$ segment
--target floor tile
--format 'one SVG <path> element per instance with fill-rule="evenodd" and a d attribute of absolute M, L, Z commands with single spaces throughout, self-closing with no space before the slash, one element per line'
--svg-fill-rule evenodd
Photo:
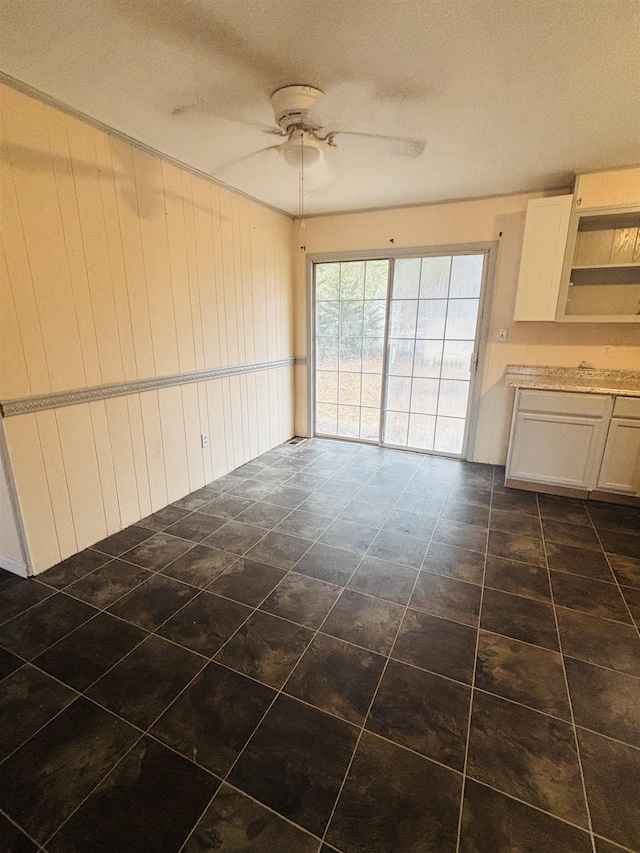
<path fill-rule="evenodd" d="M 438 516 L 442 510 L 445 502 L 445 496 L 439 494 L 427 496 L 416 495 L 404 492 L 398 497 L 398 493 L 394 493 L 389 500 L 380 504 L 389 510 L 392 508 L 401 512 L 410 512 L 416 515 L 434 518 Z M 381 499 L 377 498 L 372 498 L 370 502 L 375 504 Z"/>
<path fill-rule="evenodd" d="M 231 601 L 209 592 L 202 592 L 171 618 L 158 630 L 158 634 L 178 644 L 207 657 L 213 656 L 251 613 L 251 609 L 242 604 Z"/>
<path fill-rule="evenodd" d="M 640 560 L 640 535 L 633 535 L 599 529 L 599 536 L 603 547 L 606 552 L 623 556 L 629 557 L 636 560 Z"/>
<path fill-rule="evenodd" d="M 549 568 L 556 571 L 561 571 L 605 581 L 612 581 L 613 577 L 606 558 L 602 551 L 596 551 L 564 544 L 547 541 L 546 546 Z"/>
<path fill-rule="evenodd" d="M 369 548 L 368 555 L 380 559 L 394 562 L 414 568 L 420 568 L 427 548 L 427 541 L 404 535 L 381 530 L 378 534 Z"/>
<path fill-rule="evenodd" d="M 478 688 L 566 720 L 571 719 L 564 673 L 560 655 L 556 652 L 540 648 L 509 638 L 481 631 L 478 646 L 475 683 Z"/>
<path fill-rule="evenodd" d="M 635 589 L 627 587 L 621 587 L 621 591 L 636 627 L 640 628 L 640 589 Z"/>
<path fill-rule="evenodd" d="M 530 564 L 545 567 L 545 555 L 542 540 L 517 534 L 511 534 L 493 529 L 489 531 L 488 544 L 488 554 Z"/>
<path fill-rule="evenodd" d="M 371 557 L 365 555 L 348 584 L 348 588 L 402 605 L 406 605 L 418 574 L 417 570 Z"/>
<path fill-rule="evenodd" d="M 358 729 L 350 724 L 281 694 L 269 711 L 230 774 L 229 782 L 258 800 L 316 835 L 322 835 L 330 816 L 357 739 Z"/>
<path fill-rule="evenodd" d="M 341 591 L 340 587 L 297 574 L 289 574 L 276 588 L 261 606 L 261 609 L 311 628 L 318 628 L 337 599 Z"/>
<path fill-rule="evenodd" d="M 484 552 L 486 548 L 487 538 L 487 531 L 485 528 L 453 521 L 446 519 L 440 519 L 437 523 L 433 535 L 433 541 L 448 545 L 452 545 L 474 551 Z"/>
<path fill-rule="evenodd" d="M 273 485 L 269 483 L 259 482 L 249 479 L 231 489 L 228 493 L 231 496 L 249 499 L 256 501 L 264 498 L 273 490 Z"/>
<path fill-rule="evenodd" d="M 80 696 L 0 766 L 0 807 L 33 837 L 43 843 L 73 811 L 135 742 L 140 734 L 126 723 L 84 698 Z"/>
<path fill-rule="evenodd" d="M 436 519 L 428 516 L 416 514 L 402 509 L 392 509 L 383 525 L 382 529 L 388 532 L 407 535 L 420 539 L 426 540 L 430 540 L 436 525 Z"/>
<path fill-rule="evenodd" d="M 155 724 L 151 730 L 152 734 L 177 751 L 214 773 L 223 776 L 227 773 L 258 725 L 276 695 L 275 691 L 217 663 L 212 662 L 202 671 Z"/>
<path fill-rule="evenodd" d="M 432 573 L 478 584 L 482 583 L 485 559 L 484 554 L 439 543 L 432 542 L 427 551 L 422 568 Z"/>
<path fill-rule="evenodd" d="M 259 528 L 239 522 L 235 520 L 231 520 L 205 540 L 206 545 L 234 554 L 241 555 L 245 553 L 265 536 L 267 532 L 264 528 Z"/>
<path fill-rule="evenodd" d="M 332 523 L 330 518 L 298 510 L 294 510 L 280 523 L 276 526 L 276 531 L 280 533 L 284 533 L 312 541 L 315 541 L 326 529 Z"/>
<path fill-rule="evenodd" d="M 583 525 L 575 525 L 549 519 L 545 518 L 542 522 L 545 539 L 550 542 L 556 542 L 561 544 L 578 545 L 583 548 L 598 551 L 602 550 L 596 534 L 593 528 L 586 527 Z"/>
<path fill-rule="evenodd" d="M 48 846 L 51 853 L 76 853 L 80 850 L 90 850 L 94 853 L 111 853 L 116 850 L 131 853 L 173 853 L 179 849 L 219 785 L 219 781 L 190 762 L 170 751 L 150 738 L 144 737 L 107 777 L 56 835 Z"/>
<path fill-rule="evenodd" d="M 491 789 L 471 779 L 466 780 L 459 853 L 540 853 L 548 850 L 557 853 L 591 853 L 592 847 L 589 834 L 549 815 Z"/>
<path fill-rule="evenodd" d="M 625 853 L 625 850 L 621 847 L 615 844 L 596 837 L 595 839 L 596 849 L 597 853 Z"/>
<path fill-rule="evenodd" d="M 640 677 L 640 643 L 637 632 L 633 627 L 558 607 L 557 613 L 560 635 L 564 654 L 591 663 Z"/>
<path fill-rule="evenodd" d="M 631 623 L 631 618 L 617 585 L 565 573 L 550 572 L 555 604 L 572 609 L 621 622 Z"/>
<path fill-rule="evenodd" d="M 507 488 L 498 489 L 494 487 L 494 491 L 491 505 L 492 509 L 496 509 L 513 512 L 519 512 L 537 517 L 538 515 L 538 509 L 535 494 Z"/>
<path fill-rule="evenodd" d="M 86 602 L 100 609 L 105 609 L 145 580 L 151 578 L 151 573 L 147 570 L 127 563 L 121 560 L 115 559 L 100 568 L 68 586 L 65 591 L 70 595 Z"/>
<path fill-rule="evenodd" d="M 235 469 L 233 473 L 239 477 L 252 477 L 256 474 L 264 470 L 265 466 L 257 462 L 252 461 L 244 464 Z"/>
<path fill-rule="evenodd" d="M 287 574 L 284 570 L 249 560 L 245 558 L 241 558 L 209 587 L 210 591 L 251 606 L 258 606 L 282 579 Z"/>
<path fill-rule="evenodd" d="M 4 680 L 0 689 L 0 717 L 3 721 L 0 727 L 0 761 L 21 745 L 52 718 L 72 702 L 77 697 L 73 691 L 31 666 L 26 665 L 9 676 Z"/>
<path fill-rule="evenodd" d="M 441 517 L 450 520 L 464 523 L 476 526 L 485 527 L 489 527 L 489 511 L 488 507 L 480 506 L 474 504 L 452 500 L 447 500 L 442 508 Z"/>
<path fill-rule="evenodd" d="M 576 725 L 584 727 L 640 748 L 640 679 L 599 667 L 567 657 L 565 663 L 572 704 Z"/>
<path fill-rule="evenodd" d="M 568 723 L 496 697 L 478 691 L 474 694 L 468 756 L 467 772 L 475 779 L 582 827 L 588 826 L 579 765 L 572 726 Z"/>
<path fill-rule="evenodd" d="M 310 546 L 310 541 L 271 531 L 256 545 L 248 551 L 246 555 L 249 559 L 275 566 L 286 570 L 291 569 Z"/>
<path fill-rule="evenodd" d="M 405 616 L 392 652 L 394 658 L 447 677 L 466 683 L 471 683 L 473 671 L 477 631 L 473 628 L 415 610 L 409 609 Z"/>
<path fill-rule="evenodd" d="M 377 529 L 343 520 L 339 518 L 332 523 L 319 538 L 319 542 L 349 551 L 361 556 L 366 552 L 377 533 Z"/>
<path fill-rule="evenodd" d="M 257 610 L 238 630 L 221 651 L 216 655 L 215 659 L 232 668 L 277 689 L 281 688 L 313 637 L 313 630 Z"/>
<path fill-rule="evenodd" d="M 541 539 L 542 531 L 539 519 L 534 516 L 527 515 L 517 512 L 512 512 L 493 508 L 491 514 L 490 525 L 491 529 L 514 534 Z"/>
<path fill-rule="evenodd" d="M 237 555 L 210 547 L 204 544 L 198 544 L 162 570 L 161 574 L 200 588 L 205 588 L 237 561 Z"/>
<path fill-rule="evenodd" d="M 578 728 L 578 739 L 590 811 L 594 832 L 633 850 L 640 850 L 640 812 L 637 793 L 640 789 L 640 750 Z"/>
<path fill-rule="evenodd" d="M 197 511 L 202 509 L 210 503 L 216 496 L 216 492 L 206 489 L 202 489 L 173 502 L 175 507 L 191 511 Z"/>
<path fill-rule="evenodd" d="M 119 556 L 153 535 L 149 529 L 141 526 L 132 525 L 97 543 L 92 547 L 96 550 L 114 557 Z"/>
<path fill-rule="evenodd" d="M 479 586 L 428 572 L 423 570 L 419 575 L 410 602 L 410 606 L 415 609 L 424 611 L 433 615 L 474 626 L 478 626 L 481 594 L 482 590 Z"/>
<path fill-rule="evenodd" d="M 313 491 L 323 485 L 327 482 L 327 478 L 311 473 L 307 473 L 304 469 L 291 477 L 286 481 L 288 486 L 295 488 L 300 488 Z"/>
<path fill-rule="evenodd" d="M 79 627 L 45 651 L 34 660 L 34 664 L 77 690 L 83 691 L 126 655 L 147 636 L 146 632 L 137 627 L 105 613 L 100 613 L 94 618 Z"/>
<path fill-rule="evenodd" d="M 365 732 L 359 745 L 327 834 L 328 842 L 349 853 L 371 853 L 378 850 L 387 853 L 455 853 L 462 777 L 453 771 Z"/>
<path fill-rule="evenodd" d="M 184 853 L 208 853 L 215 850 L 243 853 L 305 853 L 317 853 L 318 840 L 291 824 L 253 800 L 224 783 L 201 819 L 184 849 Z"/>
<path fill-rule="evenodd" d="M 22 666 L 24 662 L 19 657 L 4 649 L 0 648 L 0 681 Z"/>
<path fill-rule="evenodd" d="M 463 769 L 470 708 L 470 688 L 428 672 L 391 660 L 386 669 L 367 722 L 368 729 L 389 739 L 459 771 Z"/>
<path fill-rule="evenodd" d="M 248 508 L 242 511 L 236 518 L 237 521 L 266 529 L 271 529 L 285 519 L 291 511 L 288 507 L 281 507 L 261 501 L 258 501 Z"/>
<path fill-rule="evenodd" d="M 157 573 L 137 587 L 110 607 L 110 612 L 149 631 L 153 631 L 197 594 L 198 589 Z"/>
<path fill-rule="evenodd" d="M 550 602 L 551 597 L 549 586 L 548 573 L 546 568 L 531 565 L 490 555 L 486 559 L 485 586 L 546 602 Z"/>
<path fill-rule="evenodd" d="M 615 576 L 620 584 L 640 589 L 640 559 L 612 554 L 608 554 L 608 559 Z"/>
<path fill-rule="evenodd" d="M 265 499 L 267 502 L 292 509 L 298 508 L 311 494 L 311 490 L 305 489 L 292 488 L 287 485 L 283 485 L 274 488 Z"/>
<path fill-rule="evenodd" d="M 608 504 L 590 501 L 588 505 L 588 512 L 597 530 L 605 530 L 636 535 L 640 535 L 640 507 L 634 507 Z"/>
<path fill-rule="evenodd" d="M 7 621 L 54 594 L 54 590 L 32 579 L 24 579 L 8 574 L 0 580 L 0 623 Z"/>
<path fill-rule="evenodd" d="M 111 557 L 88 548 L 62 561 L 40 575 L 38 579 L 52 587 L 61 589 L 108 562 Z"/>
<path fill-rule="evenodd" d="M 141 520 L 138 525 L 158 532 L 164 530 L 165 528 L 189 514 L 190 510 L 180 508 L 180 507 L 170 505 Z"/>
<path fill-rule="evenodd" d="M 225 519 L 233 519 L 242 512 L 250 508 L 255 501 L 225 494 L 216 498 L 201 509 L 204 514 L 210 515 Z"/>
<path fill-rule="evenodd" d="M 319 634 L 314 639 L 285 685 L 285 692 L 323 710 L 359 725 L 363 722 L 383 670 L 385 659 L 379 655 L 358 648 L 335 638 Z"/>
<path fill-rule="evenodd" d="M 123 557 L 126 561 L 153 571 L 159 571 L 191 548 L 193 544 L 182 539 L 163 532 L 155 534 L 126 553 Z"/>
<path fill-rule="evenodd" d="M 345 508 L 350 501 L 348 498 L 331 495 L 312 493 L 297 509 L 331 518 L 337 517 Z"/>
<path fill-rule="evenodd" d="M 545 519 L 555 520 L 571 524 L 591 527 L 591 521 L 586 509 L 586 503 L 581 500 L 573 499 L 559 496 L 539 494 L 538 499 L 541 517 Z"/>
<path fill-rule="evenodd" d="M 37 847 L 22 831 L 0 813 L 0 833 L 4 846 L 4 853 L 37 853 L 41 848 Z"/>
<path fill-rule="evenodd" d="M 319 542 L 310 546 L 308 550 L 296 564 L 294 568 L 295 572 L 334 584 L 345 585 L 353 574 L 361 559 L 359 554 Z"/>
<path fill-rule="evenodd" d="M 152 635 L 94 684 L 86 693 L 89 697 L 139 727 L 147 729 L 169 704 L 205 664 L 205 660 L 180 647 Z"/>
<path fill-rule="evenodd" d="M 218 517 L 198 512 L 194 512 L 183 518 L 166 528 L 165 533 L 177 537 L 194 542 L 199 542 L 210 536 L 225 524 L 224 520 Z"/>
<path fill-rule="evenodd" d="M 388 654 L 392 645 L 403 614 L 403 608 L 397 605 L 361 594 L 351 590 L 344 590 L 322 627 L 323 632 L 350 642 L 381 654 Z"/>
<path fill-rule="evenodd" d="M 24 658 L 30 660 L 96 614 L 96 609 L 63 593 L 57 593 L 7 622 L 0 629 L 0 645 Z"/>
<path fill-rule="evenodd" d="M 557 633 L 553 610 L 551 605 L 520 596 L 486 588 L 484 592 L 480 627 L 486 630 L 557 651 L 558 647 Z"/>
<path fill-rule="evenodd" d="M 374 504 L 356 499 L 353 499 L 341 512 L 339 518 L 343 520 L 363 524 L 370 527 L 380 528 L 384 523 L 389 513 L 388 507 Z"/>
<path fill-rule="evenodd" d="M 464 503 L 482 507 L 489 508 L 491 504 L 491 489 L 480 488 L 461 483 L 454 483 L 447 494 L 447 502 Z"/>

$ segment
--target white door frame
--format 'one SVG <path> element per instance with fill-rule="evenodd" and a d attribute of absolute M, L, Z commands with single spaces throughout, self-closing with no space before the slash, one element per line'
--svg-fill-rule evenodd
<path fill-rule="evenodd" d="M 315 435 L 315 290 L 314 264 L 350 261 L 390 260 L 389 283 L 387 298 L 388 303 L 391 297 L 393 262 L 399 258 L 478 253 L 487 256 L 484 265 L 478 313 L 477 354 L 476 370 L 472 372 L 465 442 L 461 458 L 474 460 L 479 404 L 485 363 L 486 345 L 498 247 L 498 241 L 400 248 L 389 250 L 370 250 L 326 253 L 311 253 L 306 256 L 307 291 L 307 431 L 310 438 Z M 385 330 L 385 349 L 383 370 L 386 374 L 388 315 Z M 450 455 L 427 451 L 413 451 L 436 455 Z M 343 438 L 335 440 L 362 441 L 359 439 Z M 378 444 L 382 445 L 382 425 Z M 384 414 L 384 388 L 381 414 Z M 400 448 L 411 452 L 413 448 Z M 386 375 L 382 377 L 386 387 Z"/>

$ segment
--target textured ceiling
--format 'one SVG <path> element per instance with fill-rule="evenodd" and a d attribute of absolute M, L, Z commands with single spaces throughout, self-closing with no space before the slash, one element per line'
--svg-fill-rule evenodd
<path fill-rule="evenodd" d="M 305 193 L 308 212 L 351 210 L 555 187 L 568 184 L 574 171 L 640 162 L 640 4 L 635 0 L 133 0 L 0 0 L 0 68 L 7 74 L 96 119 L 276 207 L 295 213 L 298 205 L 298 177 L 274 151 L 223 170 L 225 163 L 277 141 L 260 128 L 274 124 L 268 96 L 278 87 L 294 83 L 315 85 L 327 93 L 318 115 L 327 129 L 403 135 L 428 140 L 425 153 L 413 160 L 373 141 L 341 136 L 325 157 L 335 179 L 330 186 Z M 196 103 L 199 108 L 172 116 L 175 106 Z"/>

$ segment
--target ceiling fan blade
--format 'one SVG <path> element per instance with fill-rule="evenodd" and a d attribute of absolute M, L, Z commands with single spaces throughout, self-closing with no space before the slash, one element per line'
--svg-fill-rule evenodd
<path fill-rule="evenodd" d="M 212 173 L 213 175 L 217 175 L 221 172 L 223 172 L 241 163 L 246 162 L 251 159 L 265 154 L 268 151 L 277 149 L 279 145 L 272 145 L 247 154 L 219 166 L 214 169 Z"/>
<path fill-rule="evenodd" d="M 209 115 L 212 117 L 254 128 L 266 134 L 282 136 L 286 135 L 281 128 L 274 126 L 270 126 L 219 111 L 213 103 L 205 100 L 200 100 L 190 103 L 178 104 L 171 110 L 171 115 L 175 117 L 186 115 Z"/>
<path fill-rule="evenodd" d="M 425 140 L 395 136 L 391 136 L 369 133 L 364 133 L 344 131 L 335 131 L 327 135 L 332 139 L 337 136 L 347 136 L 358 137 L 367 139 L 380 140 L 391 145 L 395 153 L 409 157 L 419 157 L 425 149 L 426 145 Z"/>

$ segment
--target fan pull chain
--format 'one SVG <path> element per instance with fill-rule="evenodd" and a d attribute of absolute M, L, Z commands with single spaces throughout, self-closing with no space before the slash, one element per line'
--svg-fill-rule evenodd
<path fill-rule="evenodd" d="M 300 231 L 305 230 L 306 226 L 304 218 L 304 136 L 301 137 L 301 169 L 299 175 L 299 225 L 298 230 Z"/>

